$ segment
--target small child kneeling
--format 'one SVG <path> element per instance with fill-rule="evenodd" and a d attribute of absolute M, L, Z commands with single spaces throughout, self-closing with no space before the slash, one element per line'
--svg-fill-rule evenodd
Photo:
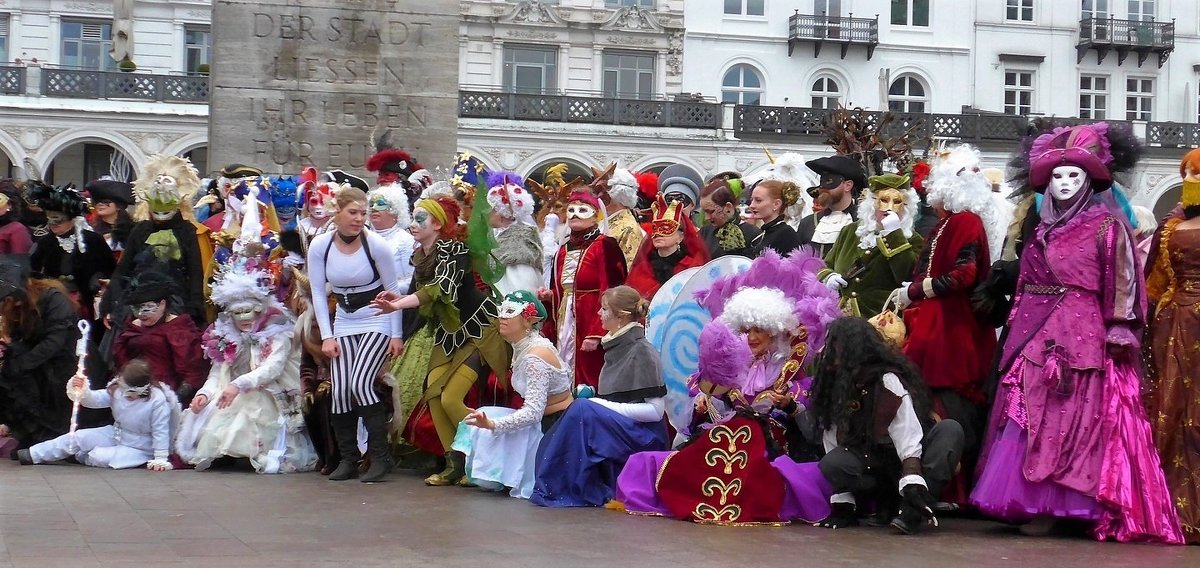
<path fill-rule="evenodd" d="M 76 431 L 75 436 L 67 434 L 18 452 L 18 459 L 22 465 L 40 464 L 62 460 L 73 455 L 80 463 L 91 466 L 118 469 L 137 467 L 143 464 L 152 471 L 165 471 L 173 469 L 168 459 L 172 437 L 180 407 L 176 394 L 168 387 L 152 379 L 148 364 L 139 358 L 128 362 L 118 377 L 112 380 L 105 390 L 86 390 L 86 379 L 78 374 L 67 383 L 67 396 L 73 401 L 80 397 L 82 405 L 89 408 L 111 408 L 114 419 L 114 425 Z"/>

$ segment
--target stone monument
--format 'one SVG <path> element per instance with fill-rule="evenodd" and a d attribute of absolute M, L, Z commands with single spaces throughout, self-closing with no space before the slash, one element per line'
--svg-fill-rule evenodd
<path fill-rule="evenodd" d="M 364 163 L 374 150 L 373 138 L 390 129 L 392 142 L 413 154 L 426 167 L 450 165 L 456 152 L 458 83 L 459 29 L 458 2 L 443 0 L 216 0 L 213 9 L 213 38 L 209 149 L 213 170 L 233 162 L 256 165 L 271 174 L 295 174 L 308 165 L 366 175 Z"/>

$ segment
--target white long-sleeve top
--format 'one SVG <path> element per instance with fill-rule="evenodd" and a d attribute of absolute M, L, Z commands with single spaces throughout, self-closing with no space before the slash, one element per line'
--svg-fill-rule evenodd
<path fill-rule="evenodd" d="M 153 387 L 149 389 L 150 398 L 127 399 L 119 389 L 115 397 L 105 389 L 99 390 L 84 390 L 81 402 L 83 406 L 94 409 L 111 408 L 114 421 L 115 436 L 121 445 L 152 453 L 155 460 L 166 460 L 170 454 L 171 434 L 173 427 L 173 407 L 178 405 L 177 399 L 166 394 L 165 387 L 157 388 Z"/>
<path fill-rule="evenodd" d="M 639 422 L 657 422 L 663 418 L 665 410 L 665 399 L 661 397 L 650 398 L 641 403 L 621 403 L 609 401 L 602 398 L 595 397 L 587 400 L 605 407 L 633 420 Z"/>
<path fill-rule="evenodd" d="M 512 372 L 512 387 L 523 397 L 523 406 L 511 414 L 494 420 L 494 432 L 499 433 L 511 432 L 533 424 L 541 420 L 550 397 L 568 392 L 572 385 L 572 378 L 566 368 L 555 367 L 536 355 L 531 353 L 524 356 Z"/>
<path fill-rule="evenodd" d="M 369 247 L 380 277 L 376 279 L 363 247 L 348 256 L 331 243 L 337 231 L 330 231 L 315 237 L 309 246 L 307 264 L 311 284 L 313 309 L 323 339 L 349 336 L 373 332 L 383 333 L 391 338 L 402 338 L 401 311 L 385 314 L 368 305 L 354 312 L 346 312 L 340 304 L 336 308 L 335 319 L 331 322 L 327 299 L 327 284 L 336 293 L 354 293 L 368 291 L 379 286 L 396 293 L 402 293 L 398 285 L 394 251 L 390 243 L 375 232 L 365 231 L 366 241 L 365 247 Z"/>
<path fill-rule="evenodd" d="M 397 225 L 387 229 L 374 231 L 385 239 L 393 246 L 395 267 L 397 272 L 397 281 L 399 288 L 402 292 L 408 290 L 415 268 L 412 264 L 411 258 L 416 246 L 415 238 L 411 235 L 407 229 Z"/>
<path fill-rule="evenodd" d="M 911 397 L 897 376 L 892 373 L 885 373 L 882 378 L 884 387 L 901 399 L 901 403 L 888 427 L 888 432 L 901 462 L 908 458 L 922 458 L 922 441 L 924 437 L 924 430 L 914 408 Z M 824 448 L 827 454 L 839 447 L 836 425 L 824 431 L 822 438 Z M 920 475 L 906 475 L 900 481 L 898 488 L 902 491 L 905 486 L 912 484 L 927 485 Z M 832 503 L 856 503 L 852 493 L 839 493 L 831 497 Z"/>

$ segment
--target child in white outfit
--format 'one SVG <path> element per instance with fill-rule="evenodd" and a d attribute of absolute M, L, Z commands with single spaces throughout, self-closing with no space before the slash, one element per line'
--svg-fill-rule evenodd
<path fill-rule="evenodd" d="M 86 390 L 86 378 L 77 375 L 68 382 L 67 395 L 73 401 L 80 397 L 82 405 L 89 408 L 111 408 L 114 419 L 114 425 L 76 431 L 74 438 L 70 433 L 17 452 L 22 465 L 40 464 L 62 460 L 73 455 L 80 463 L 91 466 L 118 469 L 137 467 L 145 464 L 148 469 L 155 471 L 171 470 L 172 466 L 168 459 L 171 449 L 171 442 L 178 419 L 180 405 L 174 392 L 167 386 L 152 380 L 149 367 L 143 360 L 135 359 L 127 363 L 120 374 L 103 390 Z"/>

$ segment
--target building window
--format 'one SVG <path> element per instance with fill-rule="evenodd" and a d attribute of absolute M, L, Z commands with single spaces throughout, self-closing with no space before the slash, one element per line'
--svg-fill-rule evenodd
<path fill-rule="evenodd" d="M 200 65 L 210 65 L 211 37 L 211 30 L 206 27 L 188 27 L 185 31 L 185 71 L 190 74 L 197 74 L 201 72 Z"/>
<path fill-rule="evenodd" d="M 1006 20 L 1011 21 L 1033 22 L 1033 0 L 1006 0 Z"/>
<path fill-rule="evenodd" d="M 1136 120 L 1147 121 L 1152 120 L 1154 80 L 1149 78 L 1127 78 L 1126 83 L 1126 120 Z"/>
<path fill-rule="evenodd" d="M 1004 110 L 1005 114 L 1022 115 L 1029 115 L 1032 111 L 1032 104 L 1034 89 L 1032 71 L 1006 71 L 1004 77 Z"/>
<path fill-rule="evenodd" d="M 814 0 L 814 13 L 817 15 L 832 17 L 841 17 L 841 0 Z"/>
<path fill-rule="evenodd" d="M 655 0 L 605 0 L 605 6 L 609 8 L 616 8 L 633 6 L 651 9 L 655 7 Z"/>
<path fill-rule="evenodd" d="M 1080 80 L 1080 92 L 1079 117 L 1085 119 L 1102 120 L 1107 117 L 1108 97 L 1108 80 L 1107 76 L 1081 75 Z"/>
<path fill-rule="evenodd" d="M 1109 4 L 1108 0 L 1082 0 L 1082 18 L 1107 19 L 1109 16 Z"/>
<path fill-rule="evenodd" d="M 818 109 L 834 109 L 838 108 L 842 94 L 839 85 L 835 79 L 827 76 L 823 76 L 816 79 L 812 86 L 811 107 Z"/>
<path fill-rule="evenodd" d="M 930 4 L 930 0 L 891 0 L 891 22 L 893 25 L 929 27 Z"/>
<path fill-rule="evenodd" d="M 112 45 L 112 26 L 110 22 L 97 22 L 65 20 L 61 24 L 61 64 L 66 67 L 90 70 L 115 70 L 118 65 L 109 55 Z"/>
<path fill-rule="evenodd" d="M 504 89 L 517 93 L 540 94 L 555 91 L 557 87 L 557 49 L 527 46 L 504 45 Z"/>
<path fill-rule="evenodd" d="M 1138 21 L 1154 21 L 1156 16 L 1156 0 L 1128 0 L 1128 10 L 1129 20 Z"/>
<path fill-rule="evenodd" d="M 762 80 L 756 69 L 746 64 L 739 64 L 732 67 L 725 75 L 722 82 L 722 102 L 746 105 L 760 105 L 763 92 Z"/>
<path fill-rule="evenodd" d="M 648 54 L 626 53 L 603 53 L 603 89 L 606 97 L 633 98 L 650 98 L 654 93 L 654 78 L 655 56 Z"/>
<path fill-rule="evenodd" d="M 763 16 L 765 13 L 765 0 L 724 0 L 724 14 L 731 15 Z"/>
<path fill-rule="evenodd" d="M 9 20 L 9 16 L 6 14 L 0 14 L 0 62 L 5 62 L 9 61 L 8 52 Z"/>
<path fill-rule="evenodd" d="M 926 93 L 924 85 L 914 76 L 904 76 L 895 80 L 891 85 L 888 92 L 888 109 L 893 112 L 914 113 L 925 113 L 926 101 Z"/>

